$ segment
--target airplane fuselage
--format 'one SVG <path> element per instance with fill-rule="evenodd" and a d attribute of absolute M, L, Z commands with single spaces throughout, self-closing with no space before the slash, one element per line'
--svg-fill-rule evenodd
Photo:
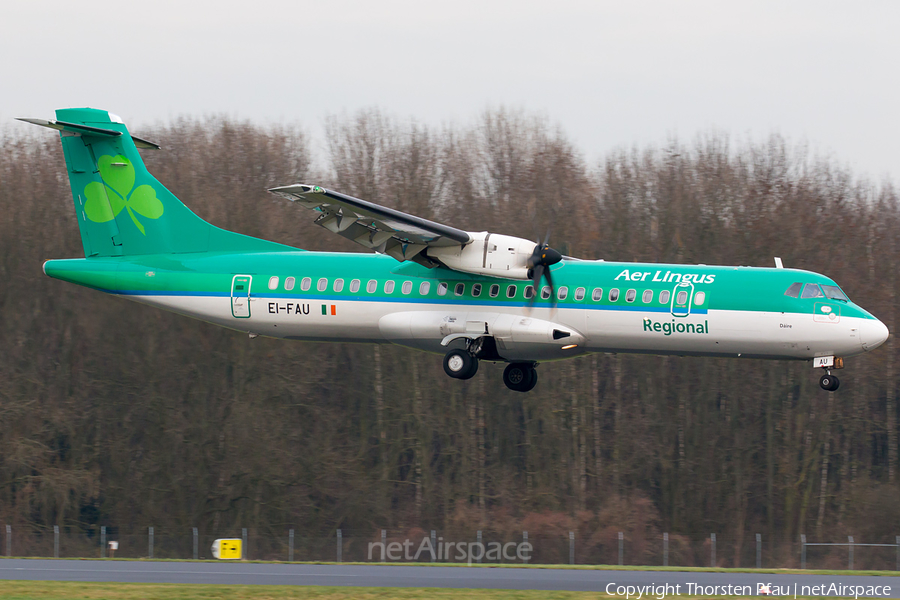
<path fill-rule="evenodd" d="M 785 294 L 793 284 L 835 286 L 834 282 L 819 273 L 792 269 L 629 263 L 597 261 L 563 261 L 551 268 L 558 298 L 555 309 L 539 292 L 532 307 L 525 295 L 528 281 L 478 276 L 441 268 L 430 269 L 381 255 L 298 251 L 254 253 L 193 253 L 47 261 L 44 271 L 49 275 L 236 330 L 283 339 L 319 341 L 388 342 L 441 354 L 462 343 L 447 336 L 486 333 L 496 338 L 499 356 L 506 360 L 554 360 L 591 352 L 616 352 L 806 360 L 821 356 L 851 357 L 880 345 L 888 335 L 885 326 L 854 302 L 825 297 L 794 297 Z M 540 329 L 545 324 L 563 338 L 547 340 Z"/>

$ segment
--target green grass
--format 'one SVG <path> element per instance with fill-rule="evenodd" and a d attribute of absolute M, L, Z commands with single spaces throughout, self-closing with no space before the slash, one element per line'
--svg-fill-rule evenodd
<path fill-rule="evenodd" d="M 357 599 L 366 600 L 408 600 L 421 599 L 460 600 L 465 599 L 484 600 L 581 600 L 605 595 L 588 592 L 558 592 L 536 591 L 412 588 L 376 588 L 354 587 L 216 585 L 178 584 L 92 583 L 66 582 L 0 581 L 0 596 L 5 600 L 183 600 L 225 598 L 229 600 L 271 600 L 294 599 L 335 600 Z"/>

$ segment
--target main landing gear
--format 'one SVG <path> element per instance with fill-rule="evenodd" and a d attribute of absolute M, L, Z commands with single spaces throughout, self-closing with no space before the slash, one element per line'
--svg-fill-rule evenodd
<path fill-rule="evenodd" d="M 485 337 L 473 343 L 468 344 L 466 349 L 453 349 L 446 354 L 443 360 L 443 367 L 446 374 L 453 378 L 465 380 L 473 377 L 478 372 L 479 357 L 487 360 L 498 361 L 504 360 L 496 352 L 496 348 L 493 344 L 493 340 L 487 342 Z M 505 369 L 503 375 L 504 384 L 511 390 L 521 392 L 528 392 L 534 388 L 538 378 L 534 363 L 522 362 L 515 362 L 508 365 Z"/>
<path fill-rule="evenodd" d="M 533 363 L 511 363 L 505 369 L 503 375 L 504 384 L 510 389 L 514 391 L 527 392 L 533 389 L 537 382 L 538 377 L 535 367 Z"/>
<path fill-rule="evenodd" d="M 471 353 L 467 350 L 455 349 L 447 353 L 444 358 L 443 365 L 446 374 L 451 377 L 463 380 L 472 378 L 477 372 L 478 368 L 478 359 Z"/>

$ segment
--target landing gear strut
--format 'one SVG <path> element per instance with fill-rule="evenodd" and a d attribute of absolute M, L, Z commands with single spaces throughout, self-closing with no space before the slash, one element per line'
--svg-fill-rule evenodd
<path fill-rule="evenodd" d="M 443 366 L 446 374 L 451 377 L 464 380 L 472 378 L 476 373 L 478 369 L 478 360 L 473 354 L 466 350 L 456 349 L 446 353 L 443 362 Z"/>
<path fill-rule="evenodd" d="M 819 383 L 822 388 L 827 391 L 835 391 L 840 387 L 840 382 L 838 378 L 829 372 L 825 372 L 827 373 L 821 377 Z"/>
<path fill-rule="evenodd" d="M 503 375 L 504 384 L 510 389 L 514 391 L 527 392 L 534 388 L 538 379 L 534 364 L 530 363 L 511 363 L 505 369 Z"/>

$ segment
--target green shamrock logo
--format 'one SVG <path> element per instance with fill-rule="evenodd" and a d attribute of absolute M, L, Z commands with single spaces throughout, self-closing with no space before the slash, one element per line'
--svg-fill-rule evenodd
<path fill-rule="evenodd" d="M 144 227 L 137 217 L 135 213 L 150 219 L 158 219 L 164 212 L 163 204 L 156 196 L 155 190 L 149 185 L 142 185 L 133 190 L 135 175 L 135 171 L 130 161 L 122 155 L 113 156 L 105 155 L 98 160 L 99 172 L 104 183 L 92 182 L 85 187 L 86 200 L 84 210 L 87 217 L 94 222 L 103 223 L 114 219 L 124 208 L 142 234 L 146 235 Z"/>

